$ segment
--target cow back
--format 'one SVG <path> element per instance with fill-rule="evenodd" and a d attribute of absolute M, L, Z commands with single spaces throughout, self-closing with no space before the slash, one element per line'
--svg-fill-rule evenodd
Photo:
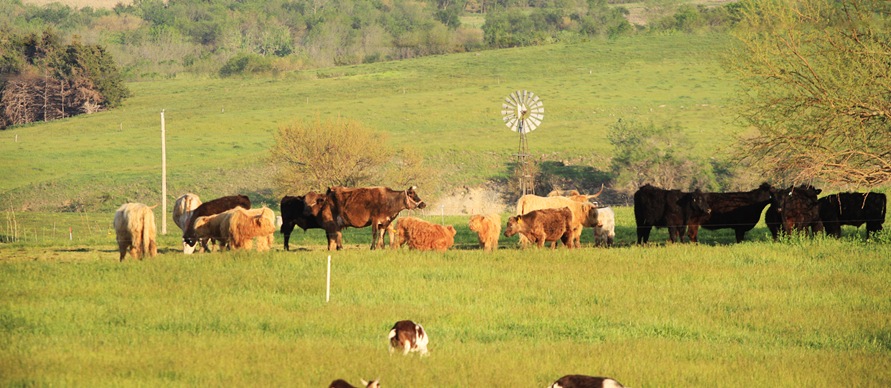
<path fill-rule="evenodd" d="M 707 193 L 708 206 L 711 210 L 709 218 L 703 223 L 703 227 L 710 229 L 731 228 L 741 228 L 747 231 L 752 229 L 757 224 L 764 209 L 770 202 L 772 198 L 772 191 L 769 184 L 764 183 L 757 189 L 745 192 Z"/>
<path fill-rule="evenodd" d="M 246 209 L 251 209 L 251 204 L 250 199 L 244 195 L 235 195 L 231 196 L 222 197 L 203 203 L 193 211 L 189 225 L 183 235 L 184 239 L 190 240 L 195 237 L 194 228 L 194 222 L 197 218 L 221 213 L 239 207 Z M 195 243 L 192 241 L 188 241 L 190 245 Z"/>
<path fill-rule="evenodd" d="M 851 192 L 830 195 L 819 199 L 819 214 L 827 233 L 840 236 L 841 230 L 841 225 L 852 225 L 858 227 L 866 222 L 868 232 L 882 230 L 882 225 L 885 221 L 886 209 L 886 194 L 871 192 L 867 193 Z"/>

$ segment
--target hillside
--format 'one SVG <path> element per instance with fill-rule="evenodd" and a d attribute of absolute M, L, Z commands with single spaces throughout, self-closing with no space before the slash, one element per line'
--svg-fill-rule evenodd
<path fill-rule="evenodd" d="M 720 68 L 719 56 L 730 40 L 725 35 L 663 35 L 460 54 L 281 74 L 269 78 L 213 79 L 179 78 L 128 84 L 134 95 L 118 110 L 0 131 L 0 163 L 7 175 L 0 183 L 0 202 L 5 208 L 32 210 L 109 209 L 129 199 L 150 202 L 160 193 L 160 113 L 165 110 L 168 139 L 168 194 L 174 197 L 184 191 L 197 191 L 208 197 L 240 190 L 273 202 L 279 194 L 272 191 L 269 169 L 265 162 L 275 129 L 289 121 L 339 116 L 355 119 L 376 130 L 387 133 L 394 144 L 417 147 L 440 174 L 438 187 L 429 191 L 434 197 L 456 187 L 476 186 L 505 176 L 518 146 L 518 136 L 506 128 L 499 117 L 502 99 L 514 90 L 527 89 L 541 97 L 546 105 L 543 125 L 529 136 L 530 151 L 540 160 L 554 160 L 569 166 L 590 166 L 599 171 L 607 170 L 612 149 L 606 139 L 607 127 L 619 120 L 679 124 L 691 142 L 687 147 L 699 155 L 721 159 L 741 129 L 734 126 L 728 106 L 734 94 L 734 80 Z"/>

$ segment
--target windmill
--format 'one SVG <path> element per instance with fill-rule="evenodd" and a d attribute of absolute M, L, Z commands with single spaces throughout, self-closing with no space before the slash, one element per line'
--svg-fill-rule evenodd
<path fill-rule="evenodd" d="M 544 110 L 542 101 L 531 92 L 524 90 L 519 90 L 510 94 L 502 105 L 502 119 L 512 131 L 520 133 L 520 142 L 517 157 L 518 168 L 520 169 L 520 184 L 522 195 L 534 193 L 534 183 L 528 158 L 530 157 L 526 134 L 536 129 L 542 123 Z"/>

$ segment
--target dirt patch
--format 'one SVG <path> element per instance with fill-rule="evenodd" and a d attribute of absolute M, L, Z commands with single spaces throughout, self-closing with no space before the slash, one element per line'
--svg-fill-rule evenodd
<path fill-rule="evenodd" d="M 502 193 L 491 187 L 462 187 L 433 203 L 427 209 L 430 214 L 463 215 L 483 214 L 496 212 L 501 213 L 507 209 L 507 205 L 503 203 L 503 199 Z"/>

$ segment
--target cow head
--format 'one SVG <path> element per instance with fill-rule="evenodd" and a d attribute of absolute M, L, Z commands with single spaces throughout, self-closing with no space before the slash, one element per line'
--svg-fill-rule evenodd
<path fill-rule="evenodd" d="M 303 212 L 303 216 L 308 217 L 316 217 L 319 213 L 322 207 L 326 201 L 328 197 L 327 195 L 318 193 L 313 191 L 311 191 L 302 196 L 304 204 Z"/>
<path fill-rule="evenodd" d="M 780 216 L 783 224 L 786 230 L 801 229 L 814 222 L 819 221 L 819 212 L 818 195 L 822 190 L 809 185 L 801 185 L 798 187 L 790 187 L 779 192 L 775 192 L 775 196 L 772 202 Z"/>
<path fill-rule="evenodd" d="M 704 216 L 710 214 L 711 210 L 708 204 L 707 195 L 699 190 L 701 189 L 697 189 L 685 195 L 692 216 Z"/>
<path fill-rule="evenodd" d="M 420 198 L 416 192 L 417 188 L 416 186 L 412 186 L 405 191 L 406 197 L 406 206 L 409 210 L 417 208 L 419 209 L 423 209 L 426 207 L 426 203 Z"/>
<path fill-rule="evenodd" d="M 761 184 L 758 188 L 753 191 L 754 195 L 753 200 L 757 202 L 767 202 L 772 200 L 774 196 L 775 190 L 771 186 L 771 185 L 765 182 Z"/>
<path fill-rule="evenodd" d="M 522 220 L 519 216 L 513 216 L 508 219 L 507 225 L 504 232 L 504 237 L 510 237 L 519 233 L 520 227 Z"/>

